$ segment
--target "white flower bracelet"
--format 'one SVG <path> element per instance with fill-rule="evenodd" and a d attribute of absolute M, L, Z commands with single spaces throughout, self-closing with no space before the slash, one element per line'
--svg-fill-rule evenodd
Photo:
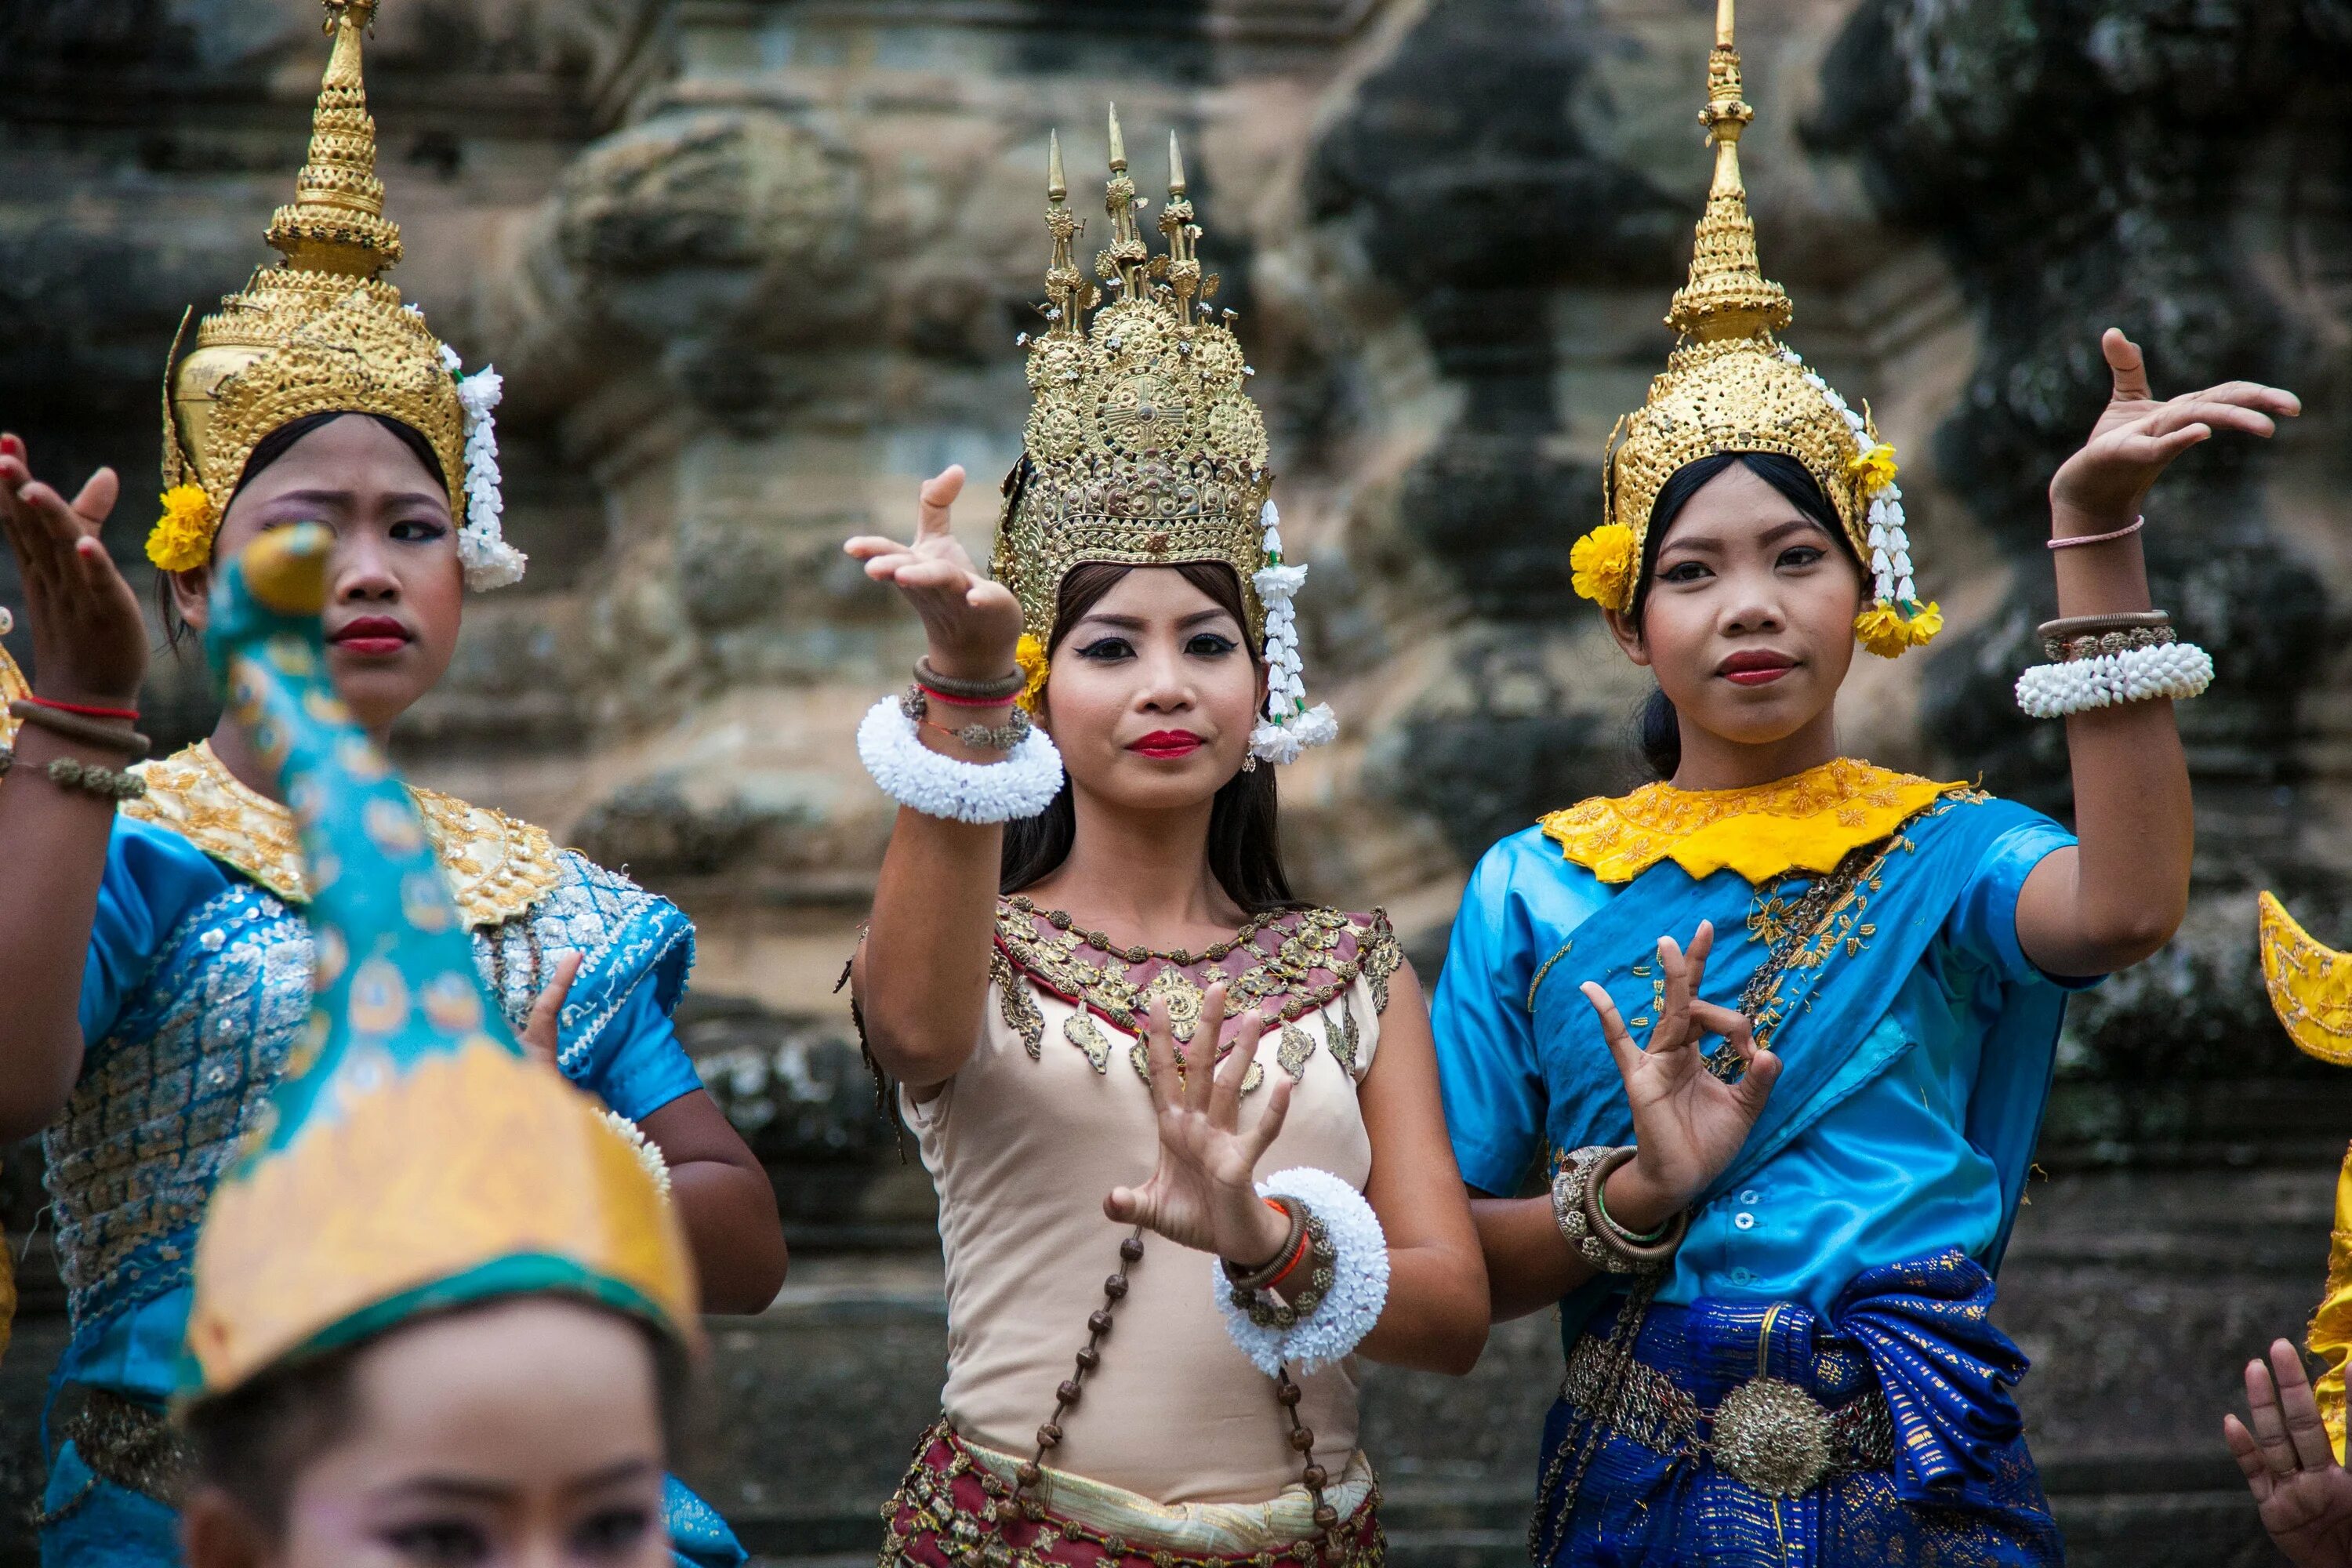
<path fill-rule="evenodd" d="M 1035 816 L 1045 809 L 1061 789 L 1064 775 L 1060 756 L 1050 737 L 1041 729 L 1032 729 L 1002 763 L 971 763 L 931 750 L 921 743 L 916 721 L 902 710 L 898 697 L 884 697 L 867 712 L 856 733 L 857 753 L 878 786 L 901 805 L 928 816 L 974 824 L 995 824 Z"/>
<path fill-rule="evenodd" d="M 2177 641 L 2031 667 L 2016 680 L 2015 694 L 2020 709 L 2036 719 L 2058 718 L 2126 703 L 2162 699 L 2187 700 L 2201 694 L 2210 684 L 2215 671 L 2210 654 L 2195 644 Z"/>
<path fill-rule="evenodd" d="M 1232 1339 L 1259 1370 L 1271 1377 L 1294 1360 L 1309 1373 L 1350 1355 L 1380 1319 L 1389 1291 L 1390 1264 L 1385 1236 L 1375 1212 L 1360 1192 L 1337 1175 L 1311 1167 L 1295 1167 L 1276 1173 L 1255 1186 L 1262 1198 L 1286 1197 L 1306 1205 L 1331 1251 L 1331 1280 L 1312 1310 L 1284 1327 L 1271 1326 L 1237 1300 L 1223 1269 L 1211 1269 L 1212 1294 Z"/>

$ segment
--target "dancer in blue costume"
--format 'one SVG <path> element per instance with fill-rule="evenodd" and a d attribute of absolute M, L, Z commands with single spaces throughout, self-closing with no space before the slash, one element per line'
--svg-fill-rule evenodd
<path fill-rule="evenodd" d="M 1571 552 L 1577 589 L 1601 603 L 1619 646 L 1658 678 L 1643 740 L 1663 781 L 1616 799 L 1589 799 L 1495 847 L 1472 876 L 1433 1010 L 1450 1129 L 1478 1219 L 1498 1318 L 1560 1304 L 1569 1369 L 1546 1429 L 1532 1549 L 1538 1564 L 2054 1563 L 2062 1552 L 2011 1394 L 2026 1360 L 1990 1321 L 1993 1285 L 2043 1110 L 2066 988 L 2145 958 L 2168 940 L 2185 908 L 2191 838 L 2189 784 L 2170 702 L 2202 691 L 2211 663 L 2151 610 L 2137 536 L 2140 500 L 2170 459 L 2220 430 L 2267 435 L 2294 399 L 2242 383 L 2157 403 L 2131 343 L 2107 333 L 2114 400 L 2051 488 L 2060 621 L 2017 690 L 2030 714 L 2066 718 L 2080 840 L 2023 806 L 1839 754 L 1833 706 L 1857 644 L 1889 658 L 1931 638 L 1942 616 L 1917 595 L 1891 447 L 1778 339 L 1790 306 L 1759 269 L 1735 147 L 1746 124 L 1729 0 L 1721 0 L 1706 113 L 1717 168 L 1690 273 L 1669 317 L 1683 339 L 1644 405 L 1613 434 L 1603 478 L 1607 519 Z"/>
<path fill-rule="evenodd" d="M 0 436 L 0 518 L 23 574 L 38 682 L 11 706 L 16 764 L 0 795 L 0 850 L 10 868 L 0 933 L 0 1137 L 42 1131 L 73 1337 L 52 1382 L 43 1552 L 50 1563 L 172 1562 L 174 1450 L 161 1416 L 188 1311 L 188 1258 L 205 1201 L 276 1088 L 310 1005 L 314 947 L 302 916 L 315 879 L 269 768 L 232 718 L 199 745 L 127 774 L 147 744 L 132 729 L 149 640 L 135 598 L 96 539 L 118 487 L 104 470 L 71 502 L 33 478 L 22 441 Z M 196 328 L 194 348 L 169 369 L 164 410 L 164 511 L 147 544 L 178 612 L 202 629 L 215 563 L 268 531 L 306 521 L 332 529 L 327 667 L 340 698 L 375 741 L 438 679 L 454 654 L 466 588 L 492 589 L 519 578 L 523 560 L 500 536 L 492 372 L 467 376 L 383 274 L 401 253 L 398 228 L 384 217 L 360 65 L 374 0 L 336 0 L 326 7 L 334 37 L 307 166 L 268 235 L 282 255 Z M 543 997 L 551 1002 L 532 1045 L 663 1149 L 708 1305 L 752 1311 L 772 1300 L 785 1265 L 781 1227 L 765 1174 L 702 1088 L 669 1022 L 691 959 L 692 928 L 677 909 L 504 815 L 418 789 L 412 793 L 486 983 L 517 1032 Z M 697 1503 L 677 1533 L 706 1562 L 727 1564 L 741 1555 L 724 1526 Z"/>

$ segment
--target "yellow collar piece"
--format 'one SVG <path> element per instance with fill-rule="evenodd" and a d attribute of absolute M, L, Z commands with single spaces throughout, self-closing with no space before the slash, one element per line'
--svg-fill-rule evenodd
<path fill-rule="evenodd" d="M 289 902 L 307 905 L 310 899 L 298 831 L 289 809 L 239 783 L 205 741 L 141 769 L 149 792 L 121 805 L 122 815 L 175 831 L 205 853 Z M 520 915 L 556 887 L 561 876 L 557 847 L 542 828 L 445 795 L 414 786 L 410 789 L 467 929 L 491 927 Z"/>
<path fill-rule="evenodd" d="M 2296 1047 L 2308 1056 L 2337 1066 L 2352 1066 L 2352 955 L 2332 950 L 2311 936 L 2270 892 L 2259 894 L 2259 932 L 2262 970 L 2272 1007 Z"/>
<path fill-rule="evenodd" d="M 1719 791 L 1691 791 L 1656 783 L 1619 797 L 1594 797 L 1543 818 L 1543 833 L 1561 846 L 1567 859 L 1588 868 L 1603 883 L 1626 883 L 1669 858 L 1696 879 L 1728 867 L 1754 885 L 1793 872 L 1826 873 L 1851 850 L 1885 837 L 1935 801 L 1969 787 L 1893 772 L 1855 759 L 1841 758 L 1769 784 Z"/>

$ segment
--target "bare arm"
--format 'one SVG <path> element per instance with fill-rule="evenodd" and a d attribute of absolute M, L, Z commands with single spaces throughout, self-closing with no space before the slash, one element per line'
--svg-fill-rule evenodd
<path fill-rule="evenodd" d="M 2189 780 L 2171 702 L 2148 700 L 2079 714 L 2066 720 L 2079 847 L 2052 853 L 2029 876 L 2017 906 L 2018 934 L 2025 954 L 2048 973 L 2071 975 L 2104 974 L 2144 960 L 2169 940 L 2186 912 L 2193 831 Z M 2266 437 L 2301 405 L 2290 393 L 2249 383 L 2231 383 L 2160 403 L 2154 401 L 2138 348 L 2112 328 L 2101 342 L 2114 377 L 2114 396 L 2084 447 L 2063 465 L 2051 486 L 2053 538 L 2095 535 L 2126 527 L 2138 514 L 2147 491 L 2174 458 L 2223 429 Z M 2062 617 L 2147 610 L 2150 599 L 2140 538 L 2134 536 L 2053 552 Z"/>
<path fill-rule="evenodd" d="M 47 763 L 63 756 L 110 768 L 123 766 L 127 755 L 25 725 L 16 737 L 16 766 L 0 790 L 0 860 L 6 865 L 6 894 L 0 898 L 0 1141 L 27 1136 L 44 1127 L 63 1106 L 80 1070 L 83 1045 L 79 1016 L 79 993 L 114 816 L 111 803 L 56 786 L 40 773 Z M 146 632 L 135 597 L 98 540 L 100 526 L 112 508 L 119 487 L 110 470 L 100 469 L 71 503 L 30 475 L 25 444 L 15 436 L 0 436 L 0 521 L 24 579 L 39 695 L 58 700 L 112 707 L 134 707 L 146 663 Z"/>
<path fill-rule="evenodd" d="M 1635 1232 L 1652 1231 L 1685 1207 L 1735 1160 L 1768 1100 L 1781 1064 L 1776 1055 L 1755 1045 L 1748 1019 L 1697 997 L 1714 937 L 1711 923 L 1701 922 L 1686 954 L 1671 937 L 1662 938 L 1656 950 L 1667 987 L 1648 1047 L 1636 1046 L 1605 990 L 1590 981 L 1580 988 L 1596 1014 L 1625 1085 L 1638 1154 L 1612 1173 L 1601 1197 L 1610 1217 Z M 1492 1317 L 1502 1321 L 1549 1306 L 1592 1278 L 1596 1269 L 1571 1248 L 1558 1227 L 1549 1194 L 1524 1199 L 1489 1195 L 1472 1189 L 1471 1209 L 1486 1262 Z M 1738 1084 L 1725 1084 L 1707 1070 L 1697 1047 L 1710 1034 L 1722 1034 L 1746 1068 Z"/>
<path fill-rule="evenodd" d="M 1359 1100 L 1373 1153 L 1366 1194 L 1387 1237 L 1391 1270 L 1388 1302 L 1377 1325 L 1359 1349 L 1378 1362 L 1459 1375 L 1471 1371 L 1483 1350 L 1488 1328 L 1486 1269 L 1444 1121 L 1436 1059 L 1423 989 L 1409 963 L 1392 976 L 1377 1052 L 1359 1089 Z"/>
<path fill-rule="evenodd" d="M 867 936 L 853 961 L 852 983 L 868 1047 L 882 1068 L 924 1100 L 960 1069 L 978 1043 L 988 982 L 1002 846 L 1002 826 L 955 822 L 901 808 L 884 858 Z M 962 469 L 953 467 L 923 486 L 918 534 L 911 546 L 878 537 L 854 538 L 845 547 L 875 580 L 897 585 L 924 619 L 933 668 L 950 678 L 987 679 L 1010 672 L 1021 625 L 1019 606 L 1007 589 L 981 576 L 949 531 L 950 508 L 964 483 Z M 992 763 L 1003 760 L 927 727 L 920 731 L 922 744 L 966 761 Z M 961 708 L 958 721 L 993 726 L 1006 721 L 1010 701 L 999 708 Z"/>

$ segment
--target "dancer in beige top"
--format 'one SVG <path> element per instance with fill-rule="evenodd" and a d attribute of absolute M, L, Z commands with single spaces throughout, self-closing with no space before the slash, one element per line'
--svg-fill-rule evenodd
<path fill-rule="evenodd" d="M 1384 918 L 1307 906 L 1293 899 L 1277 854 L 1274 766 L 1335 731 L 1329 710 L 1306 703 L 1288 601 L 1306 574 L 1282 562 L 1262 419 L 1245 394 L 1239 345 L 1197 302 L 1209 290 L 1173 139 L 1164 258 L 1150 255 L 1114 118 L 1103 291 L 1082 279 L 1056 147 L 1052 157 L 1048 329 L 1031 344 L 1028 448 L 1007 482 L 992 580 L 980 575 L 948 530 L 960 468 L 926 484 L 914 542 L 860 537 L 846 548 L 920 613 L 930 647 L 906 695 L 878 702 L 859 731 L 860 756 L 901 807 L 853 979 L 868 1048 L 898 1090 L 940 1195 L 951 1330 L 943 1420 L 924 1437 L 893 1511 L 886 1563 L 1047 1562 L 1127 1568 L 1294 1555 L 1299 1563 L 1373 1563 L 1381 1550 L 1370 1465 L 1356 1451 L 1356 1355 L 1459 1373 L 1475 1363 L 1486 1331 L 1486 1280 L 1444 1128 L 1423 992 Z"/>

